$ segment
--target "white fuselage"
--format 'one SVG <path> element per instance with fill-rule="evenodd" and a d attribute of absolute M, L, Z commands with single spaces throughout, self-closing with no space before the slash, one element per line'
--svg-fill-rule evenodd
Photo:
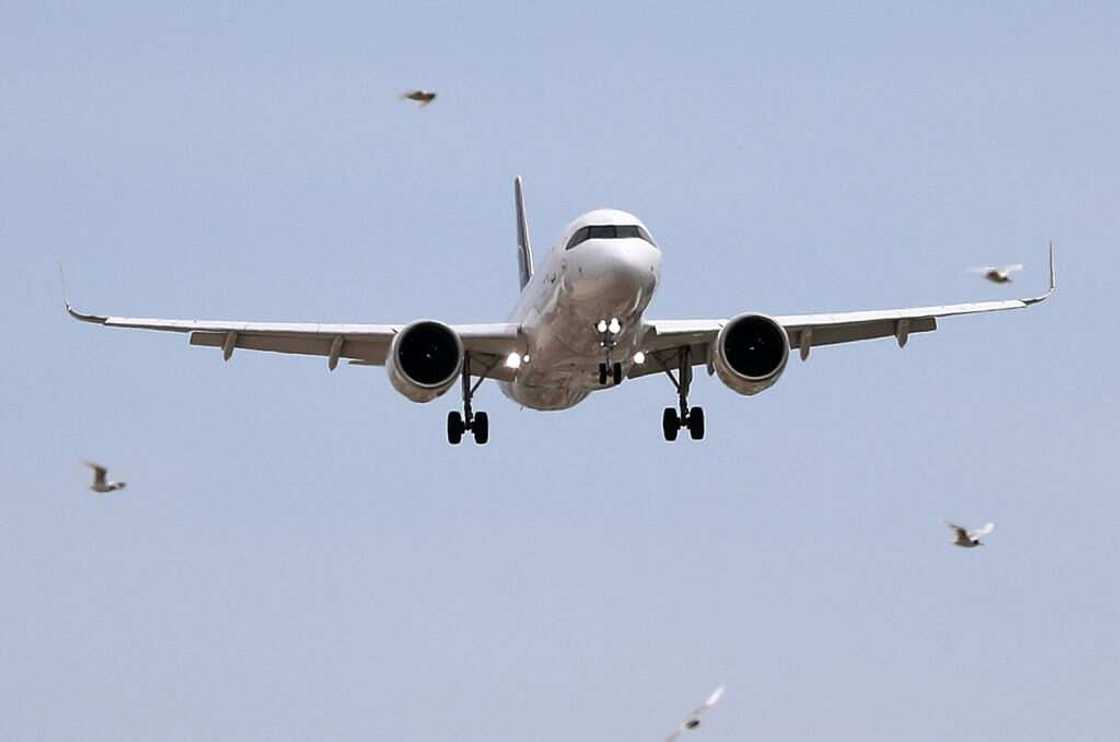
<path fill-rule="evenodd" d="M 599 366 L 608 360 L 598 323 L 618 320 L 618 333 L 608 333 L 610 363 L 621 363 L 624 376 L 629 369 L 642 340 L 642 316 L 659 282 L 661 252 L 651 241 L 638 237 L 590 238 L 568 248 L 574 234 L 589 226 L 638 226 L 648 235 L 638 218 L 621 211 L 601 210 L 587 213 L 572 223 L 524 288 L 511 319 L 520 324 L 525 340 L 527 361 L 521 365 L 512 381 L 501 382 L 502 393 L 524 406 L 540 410 L 559 410 L 573 406 L 600 387 Z"/>

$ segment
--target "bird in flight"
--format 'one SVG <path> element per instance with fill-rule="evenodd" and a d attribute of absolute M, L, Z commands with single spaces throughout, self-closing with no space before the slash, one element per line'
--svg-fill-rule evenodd
<path fill-rule="evenodd" d="M 401 95 L 401 100 L 409 100 L 417 102 L 422 107 L 427 105 L 433 101 L 437 96 L 436 92 L 417 89 L 406 92 Z"/>
<path fill-rule="evenodd" d="M 126 483 L 107 480 L 107 468 L 91 462 L 85 462 L 87 466 L 93 470 L 94 476 L 93 482 L 89 488 L 92 491 L 98 493 L 106 493 L 126 488 Z"/>
<path fill-rule="evenodd" d="M 682 733 L 696 729 L 700 726 L 702 715 L 713 707 L 718 703 L 724 692 L 724 687 L 721 686 L 710 694 L 703 704 L 692 711 L 671 735 L 666 738 L 666 742 L 674 742 Z"/>
<path fill-rule="evenodd" d="M 1015 265 L 997 266 L 983 266 L 970 269 L 970 272 L 982 274 L 984 278 L 994 283 L 1003 284 L 1012 282 L 1011 274 L 1023 270 L 1023 264 L 1013 264 Z"/>
<path fill-rule="evenodd" d="M 946 525 L 955 531 L 955 536 L 954 545 L 965 548 L 972 548 L 983 544 L 980 540 L 980 536 L 985 536 L 993 532 L 995 527 L 995 523 L 989 523 L 981 528 L 973 530 L 969 530 L 962 526 L 947 521 Z"/>

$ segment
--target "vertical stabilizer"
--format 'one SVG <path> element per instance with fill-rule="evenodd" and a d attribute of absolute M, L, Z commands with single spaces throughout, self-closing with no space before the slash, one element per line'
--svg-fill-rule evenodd
<path fill-rule="evenodd" d="M 515 189 L 515 201 L 518 256 L 520 279 L 520 285 L 523 289 L 533 275 L 533 260 L 528 227 L 527 223 L 521 177 L 517 176 L 514 183 Z"/>

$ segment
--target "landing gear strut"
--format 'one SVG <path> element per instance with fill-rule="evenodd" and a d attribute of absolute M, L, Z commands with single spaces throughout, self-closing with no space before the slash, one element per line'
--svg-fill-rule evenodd
<path fill-rule="evenodd" d="M 605 320 L 600 320 L 595 327 L 600 334 L 600 346 L 605 350 L 604 362 L 599 364 L 599 382 L 600 386 L 606 386 L 609 379 L 616 386 L 622 383 L 622 363 L 611 361 L 611 355 L 617 341 L 617 337 L 623 328 L 617 318 L 612 318 L 609 322 Z"/>
<path fill-rule="evenodd" d="M 613 385 L 619 385 L 622 381 L 622 365 L 618 362 L 611 363 L 599 363 L 599 385 L 606 386 L 608 382 L 608 377 L 613 383 Z"/>
<path fill-rule="evenodd" d="M 697 406 L 690 408 L 688 404 L 688 396 L 692 379 L 691 349 L 686 347 L 680 350 L 678 371 L 676 378 L 667 367 L 663 369 L 678 391 L 678 410 L 670 407 L 664 409 L 662 419 L 663 434 L 666 441 L 675 441 L 681 429 L 688 428 L 691 439 L 702 440 L 705 433 L 705 418 L 703 408 Z"/>
<path fill-rule="evenodd" d="M 448 412 L 447 423 L 447 434 L 448 442 L 452 445 L 458 445 L 467 431 L 472 433 L 477 444 L 482 446 L 488 442 L 489 434 L 489 424 L 487 412 L 473 412 L 471 401 L 476 390 L 487 377 L 494 365 L 486 368 L 477 381 L 472 386 L 470 378 L 470 367 L 471 359 L 469 351 L 464 357 L 462 375 L 463 413 L 455 411 Z"/>

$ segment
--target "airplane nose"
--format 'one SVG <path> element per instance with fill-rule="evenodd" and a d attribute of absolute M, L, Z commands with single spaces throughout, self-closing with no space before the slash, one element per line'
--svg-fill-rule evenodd
<path fill-rule="evenodd" d="M 577 300 L 592 302 L 600 305 L 600 311 L 608 307 L 622 313 L 647 300 L 657 281 L 660 264 L 660 250 L 641 239 L 615 240 L 589 241 L 581 244 L 572 257 L 565 274 L 566 287 Z"/>

